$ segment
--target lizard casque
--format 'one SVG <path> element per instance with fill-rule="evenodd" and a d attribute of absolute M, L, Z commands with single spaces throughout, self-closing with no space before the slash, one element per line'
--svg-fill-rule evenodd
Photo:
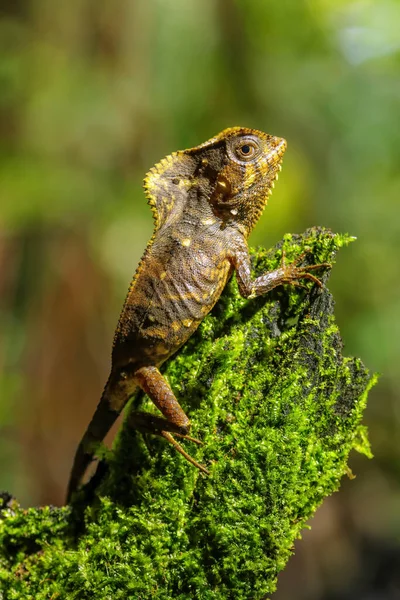
<path fill-rule="evenodd" d="M 328 264 L 299 266 L 300 259 L 290 265 L 283 262 L 278 269 L 252 279 L 247 239 L 263 210 L 279 173 L 286 146 L 286 140 L 253 129 L 234 127 L 226 130 L 197 147 L 171 154 L 150 170 L 144 181 L 146 195 L 154 216 L 154 232 L 130 286 L 114 336 L 111 372 L 98 406 L 77 450 L 68 487 L 68 501 L 77 488 L 93 456 L 95 445 L 103 439 L 138 386 L 150 397 L 163 416 L 142 412 L 133 412 L 128 416 L 131 426 L 143 432 L 160 435 L 170 442 L 193 465 L 207 473 L 206 469 L 186 453 L 174 436 L 198 443 L 199 441 L 189 436 L 190 422 L 158 368 L 186 342 L 217 301 L 231 274 L 235 271 L 240 293 L 247 298 L 264 294 L 279 285 L 288 283 L 297 284 L 303 277 L 322 285 L 310 271 Z"/>

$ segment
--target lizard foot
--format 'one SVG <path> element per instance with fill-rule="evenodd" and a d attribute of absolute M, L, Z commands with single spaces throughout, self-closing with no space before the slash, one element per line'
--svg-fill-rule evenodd
<path fill-rule="evenodd" d="M 165 431 L 162 431 L 158 434 L 165 438 L 168 442 L 172 444 L 177 451 L 190 463 L 202 472 L 208 475 L 210 474 L 208 470 L 189 455 L 182 447 L 174 438 L 170 433 Z M 199 444 L 199 440 L 195 440 L 195 439 L 188 436 L 179 436 L 194 442 Z"/>
<path fill-rule="evenodd" d="M 284 278 L 285 282 L 299 287 L 305 287 L 297 281 L 300 279 L 307 279 L 312 281 L 321 288 L 323 287 L 323 283 L 314 275 L 309 271 L 322 268 L 332 268 L 332 263 L 321 263 L 312 265 L 298 266 L 310 251 L 307 251 L 298 256 L 293 263 L 287 264 L 286 259 L 286 254 L 284 249 L 282 249 L 282 256 L 281 267 L 284 272 Z"/>
<path fill-rule="evenodd" d="M 130 413 L 128 420 L 130 426 L 144 434 L 157 435 L 162 437 L 168 441 L 186 460 L 205 474 L 209 474 L 209 471 L 188 454 L 173 436 L 176 436 L 199 445 L 204 445 L 201 441 L 188 435 L 185 431 L 186 427 L 180 427 L 175 425 L 163 418 L 152 414 L 138 411 Z M 167 426 L 171 431 L 166 430 Z"/>

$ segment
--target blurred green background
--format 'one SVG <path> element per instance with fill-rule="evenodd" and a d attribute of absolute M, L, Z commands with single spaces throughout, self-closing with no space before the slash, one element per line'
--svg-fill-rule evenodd
<path fill-rule="evenodd" d="M 274 599 L 341 600 L 384 600 L 400 598 L 400 319 L 399 267 L 400 251 L 400 2 L 396 0 L 242 0 L 73 0 L 61 3 L 50 0 L 0 0 L 0 488 L 9 490 L 24 504 L 61 504 L 75 447 L 95 408 L 107 376 L 113 330 L 133 272 L 152 231 L 152 217 L 140 186 L 145 172 L 170 151 L 195 146 L 229 125 L 256 127 L 289 140 L 282 175 L 265 213 L 251 238 L 252 244 L 272 245 L 286 232 L 299 232 L 315 224 L 356 235 L 359 241 L 342 251 L 329 284 L 335 295 L 338 319 L 348 354 L 360 356 L 371 370 L 381 372 L 380 384 L 372 392 L 366 417 L 375 458 L 350 457 L 356 481 L 344 480 L 341 490 L 321 507 L 282 577 Z"/>

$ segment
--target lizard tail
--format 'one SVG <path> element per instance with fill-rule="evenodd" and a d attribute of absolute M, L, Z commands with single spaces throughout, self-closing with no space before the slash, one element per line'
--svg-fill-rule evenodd
<path fill-rule="evenodd" d="M 120 386 L 116 385 L 112 373 L 107 383 L 99 403 L 86 431 L 77 449 L 72 468 L 68 485 L 66 501 L 70 502 L 73 494 L 77 489 L 90 463 L 94 460 L 94 456 L 97 444 L 102 441 L 122 411 L 128 400 L 132 394 L 132 390 L 121 390 Z"/>

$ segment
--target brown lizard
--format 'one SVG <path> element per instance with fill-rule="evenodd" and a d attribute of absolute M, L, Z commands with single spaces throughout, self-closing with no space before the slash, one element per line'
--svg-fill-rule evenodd
<path fill-rule="evenodd" d="M 160 370 L 160 366 L 185 343 L 217 301 L 231 274 L 235 270 L 240 294 L 247 298 L 264 294 L 279 285 L 288 283 L 297 284 L 299 279 L 306 278 L 321 286 L 321 282 L 309 271 L 329 264 L 301 267 L 298 260 L 292 264 L 282 263 L 281 267 L 252 280 L 247 239 L 263 210 L 279 173 L 286 146 L 286 140 L 252 129 L 233 127 L 226 130 L 197 147 L 171 154 L 150 170 L 144 181 L 144 187 L 155 221 L 154 232 L 130 286 L 114 336 L 111 372 L 98 406 L 77 450 L 68 487 L 68 502 L 80 482 L 89 464 L 94 459 L 94 448 L 105 436 L 138 386 L 150 397 L 163 416 L 157 416 L 144 412 L 132 412 L 129 416 L 130 425 L 140 431 L 160 435 L 173 445 L 190 462 L 203 472 L 208 471 L 190 456 L 173 437 L 177 436 L 196 443 L 201 442 L 189 436 L 190 422 Z"/>

